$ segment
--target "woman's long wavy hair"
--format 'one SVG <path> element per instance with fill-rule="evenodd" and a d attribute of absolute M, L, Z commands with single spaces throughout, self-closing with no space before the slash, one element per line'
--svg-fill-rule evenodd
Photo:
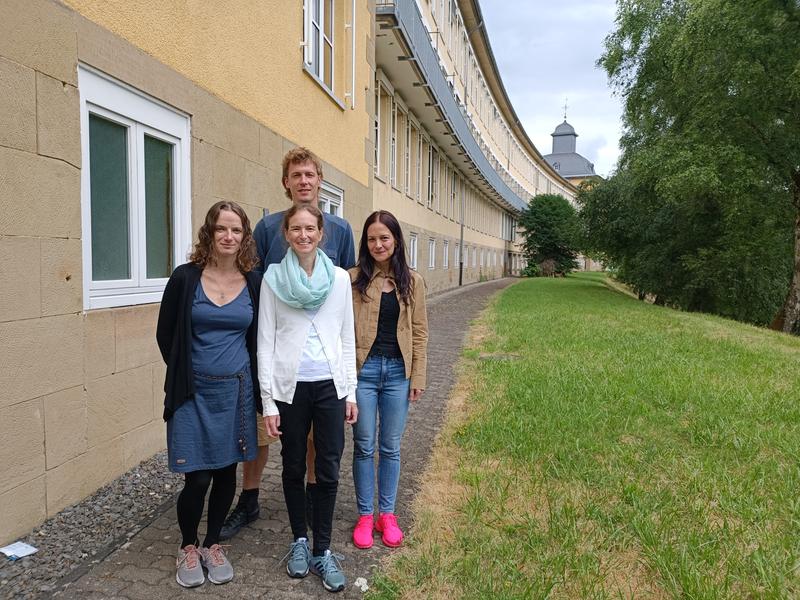
<path fill-rule="evenodd" d="M 368 227 L 378 221 L 387 227 L 395 240 L 395 248 L 390 260 L 390 269 L 401 298 L 404 304 L 408 305 L 413 289 L 412 275 L 406 259 L 406 247 L 401 226 L 392 213 L 384 210 L 379 210 L 372 213 L 365 221 L 360 242 L 357 266 L 358 273 L 353 284 L 364 300 L 368 300 L 367 290 L 377 267 L 375 261 L 368 250 Z"/>
<path fill-rule="evenodd" d="M 214 237 L 214 232 L 221 210 L 233 211 L 241 220 L 243 229 L 242 241 L 236 257 L 236 265 L 243 274 L 252 270 L 259 262 L 256 250 L 256 246 L 248 216 L 239 204 L 231 201 L 221 201 L 214 204 L 207 213 L 203 224 L 198 231 L 198 240 L 188 260 L 201 268 L 216 264 L 216 260 L 213 243 Z"/>

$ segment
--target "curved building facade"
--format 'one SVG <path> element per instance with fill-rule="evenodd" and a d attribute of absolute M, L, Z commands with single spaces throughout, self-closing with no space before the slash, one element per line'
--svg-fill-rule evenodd
<path fill-rule="evenodd" d="M 441 290 L 466 282 L 518 273 L 523 266 L 516 231 L 516 218 L 531 197 L 539 193 L 558 193 L 573 200 L 576 189 L 545 161 L 523 130 L 504 89 L 485 30 L 479 4 L 473 0 L 378 0 L 376 6 L 375 61 L 376 69 L 374 131 L 374 197 L 377 205 L 396 211 L 411 235 L 422 241 L 423 251 L 415 262 L 432 290 Z"/>
<path fill-rule="evenodd" d="M 0 202 L 7 218 L 0 220 L 0 244 L 6 269 L 0 296 L 0 434 L 6 454 L 0 470 L 0 545 L 50 517 L 165 447 L 162 415 L 164 366 L 154 340 L 158 303 L 171 270 L 185 259 L 207 208 L 220 199 L 242 203 L 253 221 L 289 206 L 281 185 L 281 158 L 295 144 L 310 147 L 324 161 L 323 209 L 349 220 L 358 238 L 365 216 L 379 207 L 398 214 L 410 242 L 411 260 L 433 293 L 470 282 L 518 273 L 522 266 L 515 221 L 531 196 L 547 191 L 574 198 L 575 188 L 544 160 L 522 129 L 503 87 L 476 0 L 220 0 L 215 2 L 68 0 L 3 0 L 0 4 L 0 174 Z"/>

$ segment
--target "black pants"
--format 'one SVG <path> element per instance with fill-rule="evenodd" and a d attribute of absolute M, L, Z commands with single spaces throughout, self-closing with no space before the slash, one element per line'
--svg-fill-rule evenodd
<path fill-rule="evenodd" d="M 344 447 L 344 428 L 345 400 L 339 399 L 332 380 L 313 382 L 298 382 L 292 404 L 277 401 L 280 417 L 282 471 L 282 481 L 286 505 L 294 538 L 308 537 L 305 510 L 305 497 L 306 447 L 308 435 L 313 422 L 314 433 L 316 484 L 312 489 L 313 516 L 311 525 L 313 533 L 313 554 L 319 556 L 330 547 L 333 515 L 337 493 L 340 463 Z"/>
<path fill-rule="evenodd" d="M 226 467 L 213 470 L 199 470 L 185 473 L 185 483 L 177 502 L 177 517 L 182 536 L 181 547 L 197 544 L 197 533 L 208 489 L 211 485 L 208 508 L 207 531 L 203 546 L 208 547 L 219 542 L 219 535 L 225 518 L 232 503 L 236 489 L 236 468 L 238 464 L 234 463 Z"/>

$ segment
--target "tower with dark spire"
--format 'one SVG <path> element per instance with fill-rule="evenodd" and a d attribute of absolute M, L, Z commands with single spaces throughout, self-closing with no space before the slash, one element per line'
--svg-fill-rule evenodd
<path fill-rule="evenodd" d="M 568 123 L 566 119 L 567 105 L 565 101 L 564 112 L 564 121 L 556 127 L 551 135 L 553 139 L 552 146 L 552 153 L 544 156 L 545 160 L 563 177 L 576 184 L 585 179 L 598 176 L 594 170 L 594 166 L 591 162 L 576 151 L 578 135 L 573 126 Z"/>

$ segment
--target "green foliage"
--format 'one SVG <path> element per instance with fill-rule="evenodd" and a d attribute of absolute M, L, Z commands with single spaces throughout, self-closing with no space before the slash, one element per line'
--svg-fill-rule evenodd
<path fill-rule="evenodd" d="M 529 265 L 536 265 L 522 274 L 528 276 L 536 276 L 550 270 L 557 274 L 566 274 L 577 268 L 576 262 L 579 227 L 576 210 L 563 196 L 551 194 L 541 194 L 532 198 L 528 206 L 519 219 L 519 225 L 523 231 L 524 238 L 523 253 Z"/>
<path fill-rule="evenodd" d="M 536 277 L 541 276 L 542 272 L 540 266 L 536 263 L 531 261 L 527 263 L 521 274 L 522 277 Z"/>
<path fill-rule="evenodd" d="M 686 309 L 711 312 L 759 324 L 769 323 L 788 294 L 795 259 L 793 244 L 794 220 L 800 205 L 800 9 L 797 2 L 762 0 L 731 2 L 726 0 L 627 0 L 618 2 L 617 29 L 606 39 L 606 50 L 600 62 L 625 101 L 623 151 L 615 176 L 579 193 L 583 244 L 593 251 L 602 252 L 624 280 L 638 290 L 654 294 L 667 303 Z"/>

